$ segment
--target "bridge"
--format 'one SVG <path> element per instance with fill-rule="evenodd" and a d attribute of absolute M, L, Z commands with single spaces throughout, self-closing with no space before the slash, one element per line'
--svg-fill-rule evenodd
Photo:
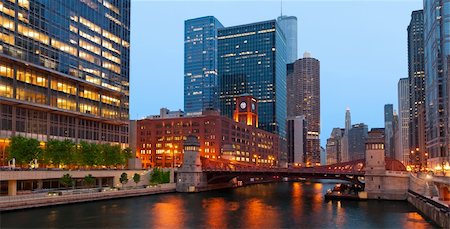
<path fill-rule="evenodd" d="M 308 178 L 345 180 L 360 185 L 364 184 L 367 171 L 370 170 L 369 175 L 375 166 L 377 171 L 400 172 L 406 172 L 406 168 L 400 161 L 384 157 L 384 150 L 382 161 L 372 162 L 376 164 L 366 168 L 366 161 L 364 159 L 330 165 L 313 167 L 296 167 L 290 168 L 264 167 L 241 162 L 223 159 L 211 159 L 200 157 L 199 146 L 197 139 L 193 136 L 189 136 L 184 144 L 184 160 L 182 165 L 177 174 L 177 191 L 182 192 L 195 192 L 214 189 L 217 188 L 237 186 L 248 183 L 282 180 L 283 178 L 292 179 Z M 374 174 L 378 176 L 385 176 L 382 174 Z"/>

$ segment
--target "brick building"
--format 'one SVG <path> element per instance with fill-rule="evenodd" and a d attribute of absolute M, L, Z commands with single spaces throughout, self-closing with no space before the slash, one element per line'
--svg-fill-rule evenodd
<path fill-rule="evenodd" d="M 182 163 L 183 157 L 183 142 L 188 135 L 194 135 L 199 138 L 201 155 L 207 158 L 225 158 L 242 162 L 251 163 L 264 166 L 277 165 L 280 151 L 279 146 L 279 136 L 242 122 L 237 122 L 232 119 L 222 116 L 216 111 L 205 111 L 200 115 L 192 116 L 170 117 L 151 117 L 136 121 L 136 156 L 142 160 L 142 164 L 144 168 L 155 167 L 177 167 Z"/>

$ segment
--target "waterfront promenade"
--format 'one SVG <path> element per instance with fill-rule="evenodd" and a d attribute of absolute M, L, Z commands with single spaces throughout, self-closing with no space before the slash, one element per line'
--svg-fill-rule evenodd
<path fill-rule="evenodd" d="M 14 196 L 6 196 L 0 197 L 0 211 L 14 210 L 39 207 L 46 206 L 93 201 L 118 198 L 141 196 L 154 194 L 175 192 L 175 183 L 171 183 L 167 184 L 161 184 L 159 185 L 125 189 L 122 190 L 112 189 L 104 191 L 99 191 L 99 189 L 70 190 L 62 192 L 62 195 L 49 195 L 47 192 L 43 193 Z"/>

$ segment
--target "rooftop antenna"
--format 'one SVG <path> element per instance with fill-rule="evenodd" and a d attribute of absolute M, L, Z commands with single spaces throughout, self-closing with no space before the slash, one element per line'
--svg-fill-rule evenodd
<path fill-rule="evenodd" d="M 281 0 L 280 0 L 281 4 L 280 3 L 280 8 L 281 16 L 280 14 L 281 18 L 283 15 L 282 11 L 283 7 L 283 3 L 282 5 L 283 1 Z"/>

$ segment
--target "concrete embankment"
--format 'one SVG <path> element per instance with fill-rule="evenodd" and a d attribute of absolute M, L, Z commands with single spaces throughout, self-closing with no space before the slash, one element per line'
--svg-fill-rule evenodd
<path fill-rule="evenodd" d="M 420 212 L 440 226 L 440 227 L 450 229 L 450 211 L 449 207 L 442 204 L 412 191 L 409 191 L 407 197 L 408 202 L 417 208 Z"/>
<path fill-rule="evenodd" d="M 22 209 L 40 207 L 65 204 L 85 202 L 118 198 L 132 197 L 148 195 L 162 193 L 166 193 L 175 192 L 175 183 L 169 184 L 163 184 L 155 187 L 135 189 L 101 192 L 84 193 L 56 196 L 48 196 L 45 194 L 39 194 L 10 197 L 4 197 L 0 198 L 0 211 L 5 211 Z"/>

